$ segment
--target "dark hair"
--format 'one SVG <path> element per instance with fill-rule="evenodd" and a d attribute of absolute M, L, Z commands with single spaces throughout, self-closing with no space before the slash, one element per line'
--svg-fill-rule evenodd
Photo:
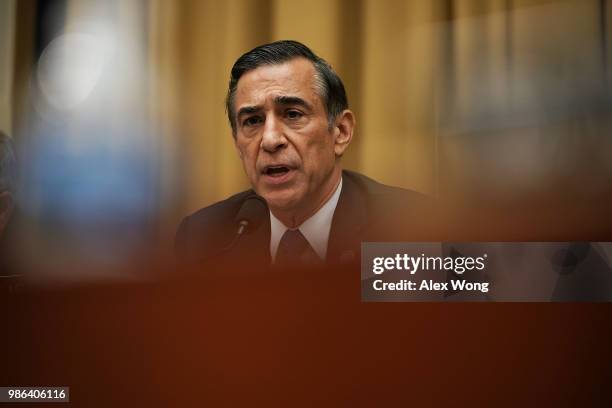
<path fill-rule="evenodd" d="M 226 110 L 233 134 L 236 135 L 236 123 L 234 115 L 234 104 L 235 94 L 238 82 L 242 75 L 263 65 L 270 65 L 281 64 L 295 58 L 303 57 L 312 62 L 316 71 L 316 76 L 315 80 L 320 89 L 320 94 L 328 115 L 329 128 L 331 128 L 336 117 L 349 107 L 344 86 L 340 78 L 326 61 L 318 56 L 304 44 L 290 40 L 283 40 L 259 46 L 244 54 L 235 62 L 232 68 L 226 100 Z"/>

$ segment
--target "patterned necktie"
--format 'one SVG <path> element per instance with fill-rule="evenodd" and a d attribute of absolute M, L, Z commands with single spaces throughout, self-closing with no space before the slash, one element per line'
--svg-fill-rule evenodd
<path fill-rule="evenodd" d="M 299 229 L 293 230 L 287 229 L 281 239 L 276 254 L 275 265 L 286 268 L 295 267 L 314 266 L 321 265 L 322 261 L 306 239 L 300 231 Z"/>

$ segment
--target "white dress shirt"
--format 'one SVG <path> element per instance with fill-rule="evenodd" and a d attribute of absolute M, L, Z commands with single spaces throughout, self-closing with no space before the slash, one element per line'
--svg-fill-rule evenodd
<path fill-rule="evenodd" d="M 342 184 L 342 176 L 338 185 L 334 193 L 322 207 L 313 215 L 301 224 L 298 228 L 303 235 L 317 254 L 322 260 L 326 259 L 327 250 L 332 220 L 340 195 Z M 276 255 L 280 241 L 282 237 L 288 228 L 277 218 L 270 212 L 271 235 L 270 244 L 270 252 L 273 262 L 276 258 Z"/>

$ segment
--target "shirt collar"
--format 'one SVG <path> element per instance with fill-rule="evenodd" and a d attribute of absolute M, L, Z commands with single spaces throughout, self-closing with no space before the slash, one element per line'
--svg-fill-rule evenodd
<path fill-rule="evenodd" d="M 303 235 L 320 258 L 324 260 L 326 257 L 329 238 L 333 216 L 339 199 L 342 186 L 342 176 L 338 185 L 334 193 L 322 207 L 313 215 L 301 224 L 298 228 Z M 285 232 L 288 228 L 277 218 L 270 212 L 271 237 L 270 240 L 270 253 L 273 261 L 275 259 L 280 241 Z"/>

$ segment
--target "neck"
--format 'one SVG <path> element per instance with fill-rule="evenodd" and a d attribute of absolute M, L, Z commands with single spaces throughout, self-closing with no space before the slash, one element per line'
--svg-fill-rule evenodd
<path fill-rule="evenodd" d="M 336 190 L 340 182 L 341 176 L 341 167 L 335 167 L 327 181 L 322 187 L 323 194 L 321 194 L 319 199 L 300 207 L 293 208 L 289 210 L 283 210 L 276 208 L 270 208 L 270 210 L 276 218 L 277 218 L 288 228 L 294 229 L 300 226 L 305 221 L 318 212 L 330 199 Z"/>

